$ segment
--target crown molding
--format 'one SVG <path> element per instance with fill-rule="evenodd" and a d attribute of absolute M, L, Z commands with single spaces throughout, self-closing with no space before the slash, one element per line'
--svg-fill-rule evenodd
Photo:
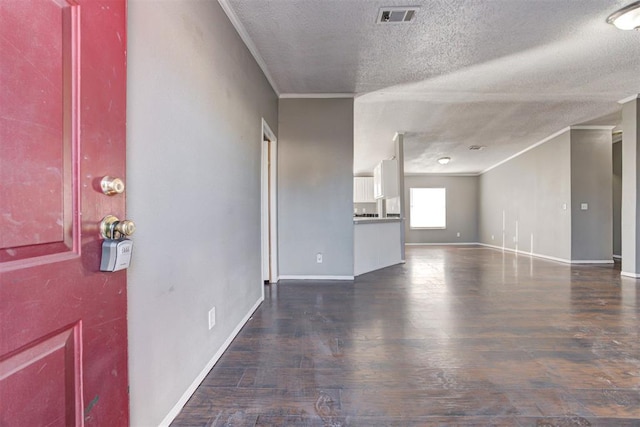
<path fill-rule="evenodd" d="M 280 94 L 278 98 L 285 99 L 313 98 L 325 99 L 326 98 L 354 98 L 356 94 L 350 93 L 286 93 L 284 94 Z"/>
<path fill-rule="evenodd" d="M 262 56 L 259 53 L 257 48 L 250 37 L 248 33 L 231 6 L 227 0 L 218 0 L 218 2 L 231 22 L 233 26 L 262 71 L 277 96 L 281 95 L 273 79 Z"/>
<path fill-rule="evenodd" d="M 509 161 L 537 147 L 545 143 L 562 134 L 571 130 L 571 126 L 564 128 L 557 132 L 530 146 L 511 156 L 495 164 L 480 172 L 480 176 L 481 175 Z"/>
<path fill-rule="evenodd" d="M 617 126 L 607 125 L 573 125 L 569 127 L 572 130 L 612 130 Z"/>
<path fill-rule="evenodd" d="M 449 173 L 445 172 L 441 173 L 434 172 L 420 173 L 415 173 L 408 172 L 410 173 L 405 173 L 405 177 L 478 177 L 481 173 Z"/>
<path fill-rule="evenodd" d="M 640 98 L 640 94 L 636 94 L 634 95 L 633 95 L 618 101 L 619 104 L 624 104 L 626 103 L 634 100 Z"/>

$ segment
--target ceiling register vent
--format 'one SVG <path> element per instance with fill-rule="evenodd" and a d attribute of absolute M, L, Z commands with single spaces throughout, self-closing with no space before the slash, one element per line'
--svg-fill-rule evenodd
<path fill-rule="evenodd" d="M 409 7 L 384 7 L 380 9 L 377 22 L 380 23 L 408 23 L 413 22 L 419 7 L 415 6 Z"/>

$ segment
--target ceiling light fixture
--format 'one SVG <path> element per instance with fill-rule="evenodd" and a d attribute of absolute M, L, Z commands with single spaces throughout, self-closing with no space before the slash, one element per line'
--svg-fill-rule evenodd
<path fill-rule="evenodd" d="M 607 23 L 611 24 L 622 30 L 640 30 L 640 1 L 635 1 L 627 6 L 611 14 L 607 19 Z"/>
<path fill-rule="evenodd" d="M 449 163 L 451 159 L 450 157 L 443 157 L 438 159 L 438 163 L 445 165 Z"/>

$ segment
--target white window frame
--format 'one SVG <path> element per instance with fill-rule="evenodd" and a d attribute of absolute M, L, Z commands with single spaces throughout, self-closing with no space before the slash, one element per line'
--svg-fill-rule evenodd
<path fill-rule="evenodd" d="M 447 216 L 446 205 L 446 188 L 440 187 L 427 188 L 423 187 L 412 187 L 410 190 L 410 204 L 409 215 L 410 229 L 446 229 L 446 220 Z M 413 206 L 417 199 L 421 197 L 418 193 L 422 193 L 423 198 L 429 197 L 424 193 L 432 193 L 432 197 L 441 197 L 441 199 L 434 202 L 438 205 L 430 208 L 444 210 L 438 214 L 438 215 L 442 221 L 431 226 L 419 222 L 416 224 L 416 218 L 419 213 L 419 209 L 429 209 L 429 207 L 423 207 Z M 436 192 L 427 190 L 438 190 Z"/>

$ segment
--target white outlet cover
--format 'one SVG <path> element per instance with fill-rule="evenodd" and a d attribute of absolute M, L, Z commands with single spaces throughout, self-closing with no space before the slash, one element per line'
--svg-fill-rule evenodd
<path fill-rule="evenodd" d="M 581 203 L 581 210 L 588 210 L 588 203 Z"/>
<path fill-rule="evenodd" d="M 212 329 L 215 325 L 216 321 L 215 317 L 215 307 L 214 307 L 210 309 L 208 313 L 208 323 L 209 329 Z"/>

